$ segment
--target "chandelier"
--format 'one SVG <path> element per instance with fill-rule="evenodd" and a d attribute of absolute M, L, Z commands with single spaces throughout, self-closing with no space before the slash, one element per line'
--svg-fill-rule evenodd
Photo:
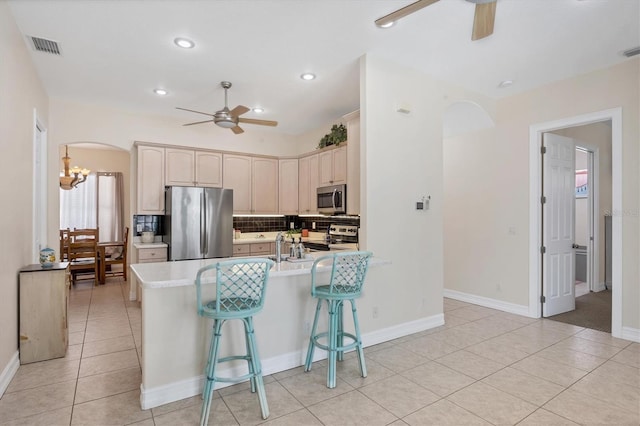
<path fill-rule="evenodd" d="M 85 181 L 91 170 L 86 169 L 82 169 L 77 166 L 70 168 L 69 164 L 71 159 L 68 154 L 68 144 L 65 147 L 65 155 L 62 159 L 64 164 L 64 175 L 60 175 L 60 185 L 61 189 L 66 190 L 70 190 L 74 188 L 79 184 Z"/>

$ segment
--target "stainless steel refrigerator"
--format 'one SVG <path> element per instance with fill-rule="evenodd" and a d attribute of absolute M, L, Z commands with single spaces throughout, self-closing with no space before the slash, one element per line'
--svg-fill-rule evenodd
<path fill-rule="evenodd" d="M 233 250 L 233 190 L 216 188 L 178 187 L 166 187 L 165 194 L 165 231 L 163 239 L 168 245 L 168 260 L 176 260 L 227 257 L 231 257 Z"/>

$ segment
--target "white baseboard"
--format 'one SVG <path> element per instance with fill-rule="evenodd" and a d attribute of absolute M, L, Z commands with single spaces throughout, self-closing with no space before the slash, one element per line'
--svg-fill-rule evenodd
<path fill-rule="evenodd" d="M 622 336 L 621 336 L 623 339 L 632 341 L 640 343 L 640 329 L 633 328 L 629 327 L 622 327 Z"/>
<path fill-rule="evenodd" d="M 528 305 L 519 305 L 511 303 L 476 295 L 470 294 L 448 289 L 444 289 L 443 293 L 444 297 L 466 302 L 510 313 L 527 317 L 531 317 Z"/>
<path fill-rule="evenodd" d="M 20 365 L 19 356 L 19 351 L 16 351 L 8 363 L 0 374 L 0 397 L 3 396 L 11 381 L 15 375 Z"/>
<path fill-rule="evenodd" d="M 143 410 L 153 408 L 165 404 L 198 395 L 202 392 L 205 377 L 201 375 L 172 383 L 148 389 L 141 385 L 140 403 Z M 368 333 L 362 335 L 363 345 L 365 347 L 381 343 L 418 332 L 427 330 L 444 324 L 444 314 L 438 314 L 433 316 L 405 323 Z M 273 374 L 303 365 L 306 357 L 307 349 L 306 345 L 303 349 L 262 360 L 263 375 Z M 236 377 L 247 373 L 246 368 L 236 368 L 226 368 L 215 373 L 223 377 Z M 326 352 L 319 350 L 314 352 L 314 361 L 326 358 Z M 231 383 L 216 383 L 216 390 L 233 384 Z"/>
<path fill-rule="evenodd" d="M 607 287 L 605 287 L 605 283 L 603 282 L 599 282 L 601 283 L 597 283 L 595 289 L 592 291 L 597 292 L 604 291 Z M 609 287 L 607 288 L 611 289 L 611 287 Z"/>

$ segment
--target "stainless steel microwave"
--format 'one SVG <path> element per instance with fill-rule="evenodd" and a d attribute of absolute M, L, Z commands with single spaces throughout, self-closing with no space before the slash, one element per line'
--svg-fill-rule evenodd
<path fill-rule="evenodd" d="M 320 213 L 329 215 L 342 214 L 346 214 L 346 185 L 342 184 L 343 185 L 336 185 L 317 188 L 317 208 Z"/>

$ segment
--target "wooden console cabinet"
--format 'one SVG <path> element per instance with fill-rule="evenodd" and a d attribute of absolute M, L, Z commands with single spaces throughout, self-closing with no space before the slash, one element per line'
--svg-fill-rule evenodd
<path fill-rule="evenodd" d="M 69 268 L 67 262 L 53 264 L 53 268 L 43 268 L 40 264 L 30 265 L 21 269 L 19 273 L 19 301 L 20 331 L 19 335 L 20 363 L 24 364 L 56 358 L 65 357 L 69 339 L 68 332 Z"/>

